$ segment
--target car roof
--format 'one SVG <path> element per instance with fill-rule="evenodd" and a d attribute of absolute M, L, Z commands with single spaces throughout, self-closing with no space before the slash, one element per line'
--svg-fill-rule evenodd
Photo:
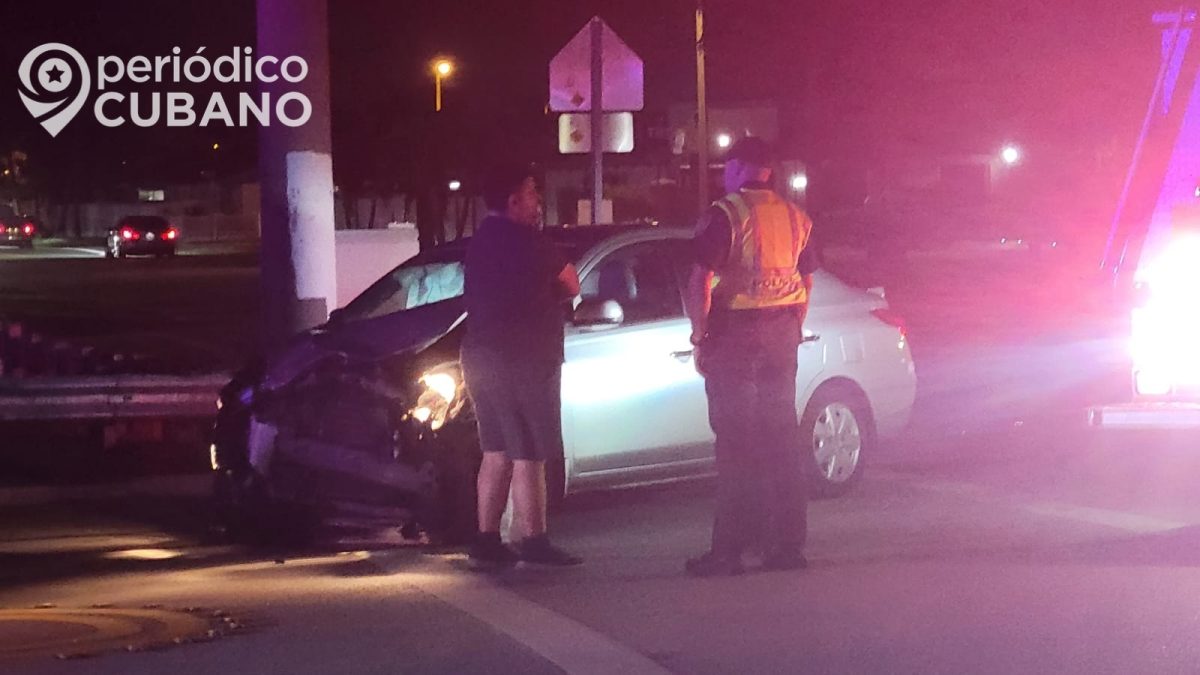
<path fill-rule="evenodd" d="M 543 228 L 542 232 L 548 239 L 569 251 L 570 257 L 577 260 L 600 244 L 613 240 L 622 239 L 638 240 L 646 238 L 679 238 L 689 235 L 690 231 L 680 228 L 649 224 L 616 224 L 614 225 L 597 225 L 555 226 Z M 466 237 L 423 251 L 408 262 L 422 264 L 462 260 L 471 237 Z"/>

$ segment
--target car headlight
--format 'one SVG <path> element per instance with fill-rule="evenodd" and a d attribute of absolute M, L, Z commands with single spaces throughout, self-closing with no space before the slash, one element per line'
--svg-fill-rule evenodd
<path fill-rule="evenodd" d="M 464 405 L 465 397 L 461 372 L 456 365 L 447 365 L 435 368 L 423 374 L 418 381 L 422 389 L 416 404 L 409 412 L 409 416 L 436 431 L 443 427 L 447 421 L 456 417 Z"/>

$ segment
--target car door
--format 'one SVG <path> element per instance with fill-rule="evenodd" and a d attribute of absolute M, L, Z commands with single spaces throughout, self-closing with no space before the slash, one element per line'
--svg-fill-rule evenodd
<path fill-rule="evenodd" d="M 712 453 L 703 380 L 693 368 L 689 320 L 685 317 L 677 270 L 670 241 L 656 240 L 628 244 L 611 251 L 584 273 L 581 283 L 583 299 L 614 300 L 622 305 L 624 321 L 601 329 L 569 327 L 566 343 L 566 361 L 563 371 L 563 401 L 566 441 L 576 475 L 614 473 L 685 462 Z"/>

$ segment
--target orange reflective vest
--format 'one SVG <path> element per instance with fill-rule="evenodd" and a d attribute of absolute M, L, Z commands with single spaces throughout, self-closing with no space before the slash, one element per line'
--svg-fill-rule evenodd
<path fill-rule="evenodd" d="M 809 241 L 812 224 L 807 215 L 798 207 L 768 189 L 743 189 L 714 203 L 729 219 L 732 233 L 730 255 L 724 267 L 717 271 L 717 282 L 713 290 L 712 306 L 732 310 L 768 308 L 804 304 L 808 299 L 802 276 L 797 269 L 801 253 Z"/>

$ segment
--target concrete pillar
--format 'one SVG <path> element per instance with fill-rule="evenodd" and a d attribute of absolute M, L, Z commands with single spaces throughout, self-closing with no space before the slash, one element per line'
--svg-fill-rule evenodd
<path fill-rule="evenodd" d="M 295 333 L 324 322 L 336 301 L 336 280 L 334 238 L 334 209 L 330 125 L 327 0 L 257 0 L 257 56 L 273 55 L 281 61 L 291 56 L 303 57 L 309 69 L 302 82 L 288 82 L 281 78 L 273 83 L 259 83 L 260 91 L 270 93 L 272 107 L 288 91 L 303 94 L 311 104 L 311 115 L 305 124 L 294 128 L 283 124 L 276 115 L 259 133 L 259 172 L 261 187 L 262 273 L 262 312 L 264 345 L 277 344 Z M 298 116 L 299 104 L 290 102 L 291 117 Z"/>

